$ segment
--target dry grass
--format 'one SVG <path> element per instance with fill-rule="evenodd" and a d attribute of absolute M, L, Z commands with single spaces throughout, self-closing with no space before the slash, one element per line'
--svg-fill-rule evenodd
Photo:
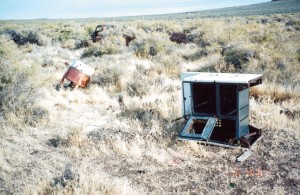
<path fill-rule="evenodd" d="M 79 25 L 73 22 L 43 22 L 37 38 L 41 44 L 18 45 L 5 34 L 5 29 L 14 29 L 24 37 L 34 23 L 18 24 L 8 22 L 1 26 L 0 70 L 0 193 L 7 194 L 201 194 L 299 194 L 300 105 L 299 74 L 299 14 L 278 15 L 206 19 L 192 19 L 181 21 L 165 20 L 114 22 L 117 27 L 104 44 L 93 44 L 86 48 L 76 48 L 75 41 L 87 39 L 84 35 L 90 32 L 97 24 L 86 21 Z M 257 73 L 264 73 L 265 79 L 263 84 L 252 89 L 250 102 L 251 112 L 251 124 L 263 129 L 263 137 L 252 149 L 254 154 L 244 163 L 236 163 L 235 159 L 242 149 L 226 149 L 218 147 L 200 145 L 195 142 L 181 142 L 176 139 L 177 132 L 182 128 L 184 121 L 170 122 L 181 115 L 181 99 L 179 73 L 186 70 L 198 71 Z M 98 69 L 88 89 L 73 90 L 65 89 L 57 92 L 54 88 L 65 71 L 64 62 L 77 58 Z M 192 34 L 194 38 L 189 44 L 175 44 L 168 39 L 172 32 L 182 32 Z M 124 34 L 135 35 L 136 39 L 126 48 L 123 38 Z M 285 108 L 295 113 L 292 118 L 281 112 Z M 267 24 L 260 21 L 267 18 Z M 288 25 L 288 21 L 296 21 Z"/>

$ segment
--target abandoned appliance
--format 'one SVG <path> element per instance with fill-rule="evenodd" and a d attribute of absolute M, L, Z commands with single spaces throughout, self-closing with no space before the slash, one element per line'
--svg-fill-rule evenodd
<path fill-rule="evenodd" d="M 76 89 L 79 87 L 86 88 L 90 80 L 90 77 L 94 74 L 95 70 L 89 66 L 78 60 L 74 59 L 68 69 L 63 76 L 58 87 L 58 88 L 62 85 L 64 84 L 64 80 L 66 79 L 70 81 L 69 85 L 70 87 L 74 87 Z"/>
<path fill-rule="evenodd" d="M 96 26 L 95 30 L 91 35 L 92 41 L 95 42 L 93 43 L 98 42 L 105 38 L 105 35 L 100 33 L 107 31 L 106 30 L 113 28 L 112 29 L 116 28 L 115 27 L 115 25 L 107 24 L 104 24 Z"/>
<path fill-rule="evenodd" d="M 181 74 L 183 103 L 183 117 L 188 121 L 179 134 L 178 139 L 183 140 L 193 140 L 198 142 L 227 147 L 243 147 L 250 148 L 261 135 L 261 130 L 249 124 L 249 88 L 262 83 L 263 74 L 241 74 L 219 73 L 186 72 Z"/>

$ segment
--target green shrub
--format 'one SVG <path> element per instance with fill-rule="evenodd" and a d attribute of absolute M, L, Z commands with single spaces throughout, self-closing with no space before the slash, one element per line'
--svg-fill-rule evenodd
<path fill-rule="evenodd" d="M 98 47 L 94 45 L 90 46 L 90 47 L 85 49 L 82 54 L 81 57 L 81 58 L 85 58 L 95 56 L 95 57 L 100 56 L 101 56 L 101 53 Z"/>
<path fill-rule="evenodd" d="M 226 46 L 225 48 L 224 46 L 222 53 L 224 57 L 225 62 L 228 64 L 232 64 L 236 70 L 241 70 L 242 68 L 242 64 L 243 64 L 251 60 L 254 56 L 254 51 L 247 49 L 234 46 Z"/>
<path fill-rule="evenodd" d="M 198 49 L 194 52 L 189 54 L 184 54 L 183 57 L 184 59 L 193 61 L 196 60 L 197 60 L 208 55 L 208 53 L 206 49 L 204 48 L 200 48 Z"/>
<path fill-rule="evenodd" d="M 158 53 L 164 53 L 165 51 L 165 49 L 162 43 L 158 42 L 158 41 L 151 38 L 147 39 L 145 39 L 138 41 L 134 42 L 135 50 L 135 54 L 139 57 L 145 57 L 154 56 Z"/>
<path fill-rule="evenodd" d="M 62 48 L 67 48 L 72 49 L 76 48 L 76 43 L 74 39 L 67 39 L 69 40 L 65 40 L 62 44 Z"/>
<path fill-rule="evenodd" d="M 200 47 L 202 47 L 202 48 L 210 45 L 209 41 L 206 38 L 205 33 L 202 28 L 198 28 L 194 30 L 189 34 L 188 33 L 188 38 L 190 42 L 192 42 L 196 44 Z"/>
<path fill-rule="evenodd" d="M 81 40 L 77 39 L 75 42 L 75 47 L 76 49 L 85 48 L 89 47 L 92 43 L 90 40 L 86 40 L 86 39 Z"/>
<path fill-rule="evenodd" d="M 12 29 L 8 29 L 4 31 L 4 34 L 8 35 L 16 44 L 20 45 L 24 45 L 29 43 L 32 44 L 36 44 L 40 46 L 46 46 L 51 44 L 51 38 L 48 37 L 42 34 L 36 30 L 26 30 L 26 29 L 19 31 Z"/>
<path fill-rule="evenodd" d="M 148 57 L 152 57 L 158 54 L 166 54 L 170 53 L 174 50 L 175 46 L 175 43 L 171 42 L 168 35 L 165 33 L 153 33 L 142 37 L 137 38 L 133 41 L 133 45 L 132 47 L 138 57 L 142 57 L 146 58 Z"/>
<path fill-rule="evenodd" d="M 107 54 L 110 55 L 121 53 L 124 51 L 125 47 L 125 39 L 122 37 L 118 35 L 114 36 L 115 35 L 111 35 L 107 36 L 103 43 L 101 43 L 99 48 L 101 55 Z"/>
<path fill-rule="evenodd" d="M 84 38 L 86 33 L 84 29 L 78 25 L 74 24 L 67 24 L 60 28 L 58 38 L 59 41 L 63 42 L 67 40 L 72 39 L 77 40 L 75 39 L 80 39 Z"/>
<path fill-rule="evenodd" d="M 123 37 L 117 36 L 109 35 L 103 39 L 99 44 L 99 42 L 91 44 L 91 46 L 90 46 L 84 50 L 82 56 L 81 54 L 81 58 L 84 58 L 93 56 L 97 57 L 103 55 L 112 55 L 122 53 L 125 49 L 125 40 Z"/>

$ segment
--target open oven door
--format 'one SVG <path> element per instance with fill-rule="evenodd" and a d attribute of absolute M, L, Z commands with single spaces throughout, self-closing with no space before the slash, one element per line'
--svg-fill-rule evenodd
<path fill-rule="evenodd" d="M 190 116 L 190 117 L 184 128 L 182 129 L 178 138 L 182 140 L 209 140 L 214 128 L 217 121 L 217 119 L 213 117 L 204 117 L 194 116 Z"/>

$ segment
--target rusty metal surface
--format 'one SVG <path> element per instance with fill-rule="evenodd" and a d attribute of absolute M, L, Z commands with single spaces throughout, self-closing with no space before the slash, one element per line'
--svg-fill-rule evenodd
<path fill-rule="evenodd" d="M 75 84 L 78 85 L 79 87 L 86 88 L 90 80 L 90 77 L 86 75 L 82 74 L 77 83 Z"/>
<path fill-rule="evenodd" d="M 261 129 L 259 129 L 251 125 L 249 125 L 249 133 L 246 135 L 240 138 L 241 144 L 242 147 L 249 148 L 261 137 Z"/>
<path fill-rule="evenodd" d="M 77 69 L 73 67 L 70 67 L 67 71 L 64 76 L 64 78 L 68 79 L 68 80 L 73 82 L 76 83 L 77 83 L 77 82 L 79 79 L 82 73 Z"/>
<path fill-rule="evenodd" d="M 109 29 L 114 28 L 115 28 L 115 25 L 107 24 L 101 24 L 103 25 L 98 25 L 95 29 L 95 30 L 91 35 L 92 41 L 94 42 L 98 42 L 105 38 L 102 34 L 101 36 L 101 32 L 103 32 Z"/>
<path fill-rule="evenodd" d="M 90 76 L 87 75 L 83 73 L 79 70 L 73 67 L 70 67 L 66 72 L 63 77 L 61 81 L 61 84 L 63 84 L 65 78 L 66 79 L 72 82 L 68 85 L 71 87 L 79 88 L 78 87 L 86 88 L 90 80 Z"/>

